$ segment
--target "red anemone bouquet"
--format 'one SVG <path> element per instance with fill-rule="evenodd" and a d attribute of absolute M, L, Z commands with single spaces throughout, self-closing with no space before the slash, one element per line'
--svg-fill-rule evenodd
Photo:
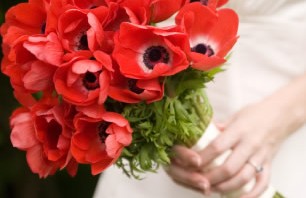
<path fill-rule="evenodd" d="M 28 164 L 33 172 L 44 178 L 60 169 L 66 168 L 70 175 L 76 175 L 78 164 L 89 164 L 94 175 L 100 173 L 115 162 L 128 174 L 135 176 L 134 171 L 153 171 L 161 164 L 167 164 L 171 155 L 171 147 L 175 144 L 183 144 L 192 146 L 203 133 L 211 117 L 211 110 L 202 88 L 213 79 L 213 75 L 222 69 L 218 68 L 226 61 L 226 56 L 237 40 L 238 17 L 232 9 L 218 8 L 227 1 L 149 0 L 30 0 L 12 7 L 6 14 L 5 23 L 0 27 L 3 40 L 2 47 L 4 56 L 1 69 L 3 73 L 10 77 L 15 96 L 22 106 L 13 112 L 10 121 L 12 130 L 11 139 L 13 146 L 25 151 Z M 175 15 L 173 24 L 161 27 L 159 23 Z"/>

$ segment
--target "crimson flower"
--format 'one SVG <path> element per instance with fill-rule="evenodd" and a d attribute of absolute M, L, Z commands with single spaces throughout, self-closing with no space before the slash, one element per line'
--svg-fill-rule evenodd
<path fill-rule="evenodd" d="M 1 33 L 3 37 L 3 43 L 4 43 L 10 46 L 20 37 L 25 35 L 44 34 L 45 30 L 46 16 L 47 15 L 44 6 L 43 0 L 37 1 L 31 1 L 27 3 L 21 3 L 9 9 L 6 13 L 5 19 L 5 23 L 1 27 Z"/>
<path fill-rule="evenodd" d="M 14 89 L 18 91 L 33 93 L 39 91 L 49 90 L 53 88 L 52 81 L 57 66 L 50 64 L 60 64 L 62 56 L 62 50 L 56 39 L 52 33 L 48 36 L 44 36 L 30 37 L 26 36 L 20 37 L 12 47 L 12 49 L 8 57 L 9 62 L 2 69 L 3 72 L 10 77 L 11 83 Z M 49 50 L 49 53 L 44 53 L 44 50 Z M 52 40 L 49 42 L 48 40 Z"/>
<path fill-rule="evenodd" d="M 229 9 L 223 9 L 216 11 L 213 10 L 208 7 L 203 6 L 199 3 L 194 3 L 184 6 L 176 17 L 176 23 L 182 25 L 183 29 L 189 35 L 190 39 L 191 52 L 189 56 L 192 62 L 192 67 L 197 69 L 204 70 L 208 70 L 214 67 L 219 66 L 225 62 L 225 57 L 231 49 L 237 40 L 238 20 L 238 16 L 233 10 Z"/>
<path fill-rule="evenodd" d="M 167 19 L 173 15 L 175 13 L 179 11 L 187 2 L 186 0 L 178 0 L 172 1 L 174 0 L 151 0 L 150 6 L 151 14 L 151 22 L 155 23 L 163 21 Z"/>
<path fill-rule="evenodd" d="M 85 57 L 77 57 L 61 67 L 57 70 L 54 76 L 54 80 L 55 88 L 58 94 L 62 95 L 63 99 L 70 103 L 77 105 L 84 106 L 96 103 L 102 104 L 106 99 L 108 94 L 108 90 L 110 82 L 110 73 L 112 70 L 112 65 L 111 58 L 106 54 L 100 51 L 95 51 L 93 61 Z"/>
<path fill-rule="evenodd" d="M 95 15 L 89 12 L 78 9 L 68 9 L 62 13 L 59 18 L 58 26 L 59 36 L 61 38 L 64 48 L 70 52 L 78 51 L 83 50 L 87 50 L 94 51 L 103 47 L 104 37 L 104 33 L 101 22 L 99 20 Z M 107 14 L 106 10 L 104 13 Z"/>
<path fill-rule="evenodd" d="M 182 33 L 173 31 L 173 27 L 167 29 L 163 29 L 150 26 L 144 26 L 127 23 L 123 23 L 120 28 L 119 32 L 115 39 L 115 48 L 113 54 L 113 56 L 119 65 L 120 70 L 123 75 L 129 78 L 136 79 L 154 79 L 161 76 L 168 76 L 173 75 L 187 68 L 189 65 L 185 52 L 189 49 L 188 39 L 186 35 Z"/>
<path fill-rule="evenodd" d="M 146 80 L 140 80 L 127 78 L 123 76 L 120 72 L 121 71 L 116 70 L 114 73 L 109 90 L 109 96 L 114 99 L 121 102 L 130 103 L 137 103 L 143 101 L 147 101 L 145 102 L 149 103 L 160 100 L 163 97 L 164 93 L 164 85 L 163 80 L 158 78 Z"/>
<path fill-rule="evenodd" d="M 12 115 L 10 121 L 12 129 L 11 136 L 11 141 L 14 147 L 26 151 L 27 161 L 33 173 L 38 173 L 41 178 L 44 178 L 55 173 L 58 169 L 62 169 L 66 167 L 70 175 L 75 175 L 77 170 L 77 164 L 70 152 L 70 142 L 73 131 L 69 126 L 65 117 L 67 114 L 67 107 L 69 110 L 69 106 L 63 105 L 56 105 L 54 106 L 46 104 L 36 104 L 33 108 L 29 109 L 23 107 L 16 110 Z"/>
<path fill-rule="evenodd" d="M 92 174 L 95 175 L 100 173 L 115 162 L 119 157 L 122 151 L 122 149 L 130 144 L 132 140 L 132 130 L 130 126 L 128 121 L 119 114 L 111 112 L 106 112 L 100 111 L 100 113 L 93 114 L 87 112 L 79 113 L 75 118 L 74 125 L 75 123 L 76 133 L 73 135 L 72 140 L 71 151 L 73 156 L 79 163 L 90 164 Z"/>

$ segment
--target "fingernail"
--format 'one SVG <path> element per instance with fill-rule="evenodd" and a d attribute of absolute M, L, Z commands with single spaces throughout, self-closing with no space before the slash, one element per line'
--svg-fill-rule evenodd
<path fill-rule="evenodd" d="M 196 156 L 193 156 L 191 159 L 192 165 L 197 166 L 195 167 L 200 167 L 201 163 L 201 158 Z"/>
<path fill-rule="evenodd" d="M 199 186 L 203 191 L 205 196 L 206 195 L 210 195 L 210 185 L 206 182 L 201 182 L 200 181 Z"/>

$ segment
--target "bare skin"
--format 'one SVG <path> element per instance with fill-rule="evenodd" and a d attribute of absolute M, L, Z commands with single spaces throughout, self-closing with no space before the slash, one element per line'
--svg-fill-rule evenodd
<path fill-rule="evenodd" d="M 242 196 L 241 198 L 255 198 L 264 192 L 269 183 L 270 175 L 271 160 L 284 140 L 306 123 L 306 73 L 279 90 L 261 101 L 250 105 L 235 114 L 225 123 L 218 127 L 222 132 L 208 147 L 198 153 L 182 146 L 176 146 L 174 149 L 177 154 L 167 171 L 174 181 L 187 187 L 207 194 L 211 190 L 219 192 L 227 192 L 238 189 L 255 177 L 256 183 L 252 191 Z M 202 170 L 219 155 L 223 153 L 231 148 L 232 152 L 223 165 L 203 173 Z M 249 162 L 258 165 L 264 166 L 264 172 L 257 174 L 254 167 Z"/>

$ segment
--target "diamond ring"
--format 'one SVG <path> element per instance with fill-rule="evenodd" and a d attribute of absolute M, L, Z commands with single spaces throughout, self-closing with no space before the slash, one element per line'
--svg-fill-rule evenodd
<path fill-rule="evenodd" d="M 248 161 L 248 165 L 249 164 L 255 168 L 256 173 L 261 173 L 264 169 L 262 165 L 258 165 L 250 161 Z"/>

